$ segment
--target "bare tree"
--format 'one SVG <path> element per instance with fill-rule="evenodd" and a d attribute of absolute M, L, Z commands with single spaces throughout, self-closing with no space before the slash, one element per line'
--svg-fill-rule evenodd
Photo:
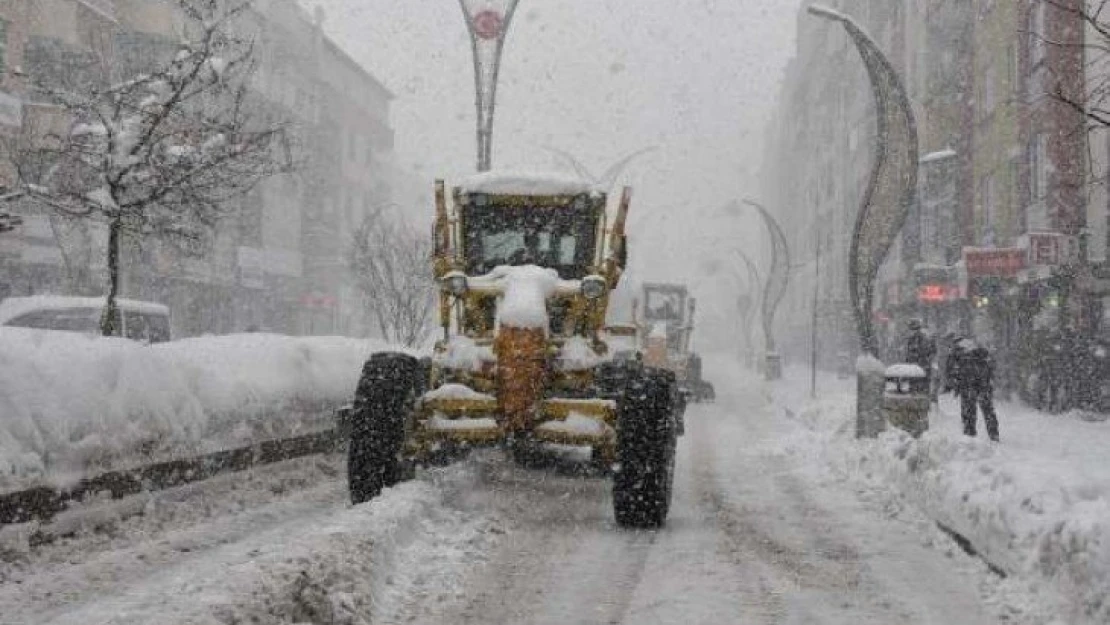
<path fill-rule="evenodd" d="M 1098 127 L 1110 127 L 1110 0 L 1034 0 L 1031 4 L 1031 10 L 1037 10 L 1037 3 L 1071 17 L 1078 21 L 1081 28 L 1067 31 L 1071 34 L 1064 39 L 1055 39 L 1032 28 L 1028 35 L 1044 45 L 1082 50 L 1083 61 L 1079 71 L 1085 72 L 1081 80 L 1056 80 L 1050 91 L 1051 96 L 1084 116 L 1089 124 Z"/>
<path fill-rule="evenodd" d="M 431 242 L 427 237 L 421 236 L 406 224 L 386 216 L 383 210 L 379 210 L 365 218 L 354 234 L 349 257 L 350 268 L 377 322 L 382 338 L 411 347 L 420 344 L 428 335 L 435 296 L 435 285 L 431 272 Z"/>
<path fill-rule="evenodd" d="M 140 241 L 150 236 L 173 242 L 189 253 L 203 253 L 217 223 L 234 208 L 234 201 L 267 177 L 291 168 L 285 124 L 268 118 L 247 87 L 254 68 L 252 42 L 234 36 L 232 22 L 249 7 L 251 0 L 173 0 L 186 21 L 182 42 L 165 61 L 151 60 L 149 70 L 117 83 L 87 84 L 76 87 L 36 84 L 37 91 L 58 110 L 55 123 L 35 136 L 26 137 L 12 153 L 26 197 L 61 215 L 97 221 L 107 226 L 108 294 L 100 330 L 106 335 L 115 334 L 116 298 L 119 292 L 121 245 L 124 235 Z"/>

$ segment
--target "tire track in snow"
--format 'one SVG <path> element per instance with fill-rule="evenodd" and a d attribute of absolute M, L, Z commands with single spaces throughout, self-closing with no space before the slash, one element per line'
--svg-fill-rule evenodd
<path fill-rule="evenodd" d="M 454 605 L 411 605 L 401 620 L 424 623 L 499 624 L 529 625 L 579 623 L 621 624 L 643 575 L 647 559 L 657 541 L 659 533 L 625 531 L 616 527 L 611 518 L 610 480 L 563 475 L 556 472 L 523 469 L 494 453 L 479 461 L 482 476 L 474 490 L 462 494 L 451 504 L 465 510 L 492 510 L 506 527 L 506 535 L 500 539 L 498 549 L 481 569 L 475 570 L 473 581 Z"/>
<path fill-rule="evenodd" d="M 712 433 L 705 421 L 693 429 L 699 506 L 718 524 L 725 543 L 722 547 L 738 568 L 745 570 L 752 579 L 742 600 L 756 623 L 822 622 L 837 622 L 839 612 L 854 622 L 907 623 L 916 620 L 898 598 L 885 592 L 856 548 L 837 537 L 834 519 L 808 498 L 800 478 L 792 473 L 781 457 L 751 451 L 735 455 L 727 468 L 718 465 L 716 441 L 729 439 Z M 752 431 L 766 427 L 753 421 L 768 417 L 752 415 Z M 721 414 L 714 417 L 741 418 Z M 748 501 L 737 502 L 737 495 Z M 773 433 L 760 432 L 764 437 Z"/>

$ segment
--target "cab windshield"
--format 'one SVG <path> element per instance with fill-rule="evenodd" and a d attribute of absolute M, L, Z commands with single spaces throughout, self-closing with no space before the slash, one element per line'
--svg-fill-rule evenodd
<path fill-rule="evenodd" d="M 645 319 L 674 322 L 681 321 L 685 297 L 682 292 L 667 290 L 651 290 L 645 294 Z"/>
<path fill-rule="evenodd" d="M 591 207 L 532 208 L 528 207 L 470 206 L 464 217 L 464 242 L 468 274 L 473 275 L 485 274 L 501 265 L 515 266 L 531 264 L 555 269 L 563 279 L 579 279 L 585 276 L 593 260 L 595 246 L 596 214 Z"/>

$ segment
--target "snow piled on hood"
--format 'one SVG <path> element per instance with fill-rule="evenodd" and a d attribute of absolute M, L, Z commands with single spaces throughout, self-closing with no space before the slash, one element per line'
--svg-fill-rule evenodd
<path fill-rule="evenodd" d="M 571 293 L 578 292 L 581 284 L 577 281 L 561 280 L 556 270 L 532 265 L 522 266 L 499 266 L 487 274 L 470 278 L 471 288 L 495 290 L 501 293 L 498 303 L 497 318 L 498 324 L 518 328 L 548 328 L 547 300 L 558 292 Z"/>

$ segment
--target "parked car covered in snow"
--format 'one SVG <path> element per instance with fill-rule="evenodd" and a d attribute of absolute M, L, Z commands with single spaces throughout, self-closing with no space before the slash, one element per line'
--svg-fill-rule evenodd
<path fill-rule="evenodd" d="M 106 304 L 105 298 L 46 295 L 11 297 L 0 300 L 0 326 L 77 332 L 97 335 L 102 312 Z M 169 307 L 157 303 L 125 299 L 116 299 L 119 316 L 116 325 L 118 336 L 148 343 L 166 342 L 171 339 Z"/>

